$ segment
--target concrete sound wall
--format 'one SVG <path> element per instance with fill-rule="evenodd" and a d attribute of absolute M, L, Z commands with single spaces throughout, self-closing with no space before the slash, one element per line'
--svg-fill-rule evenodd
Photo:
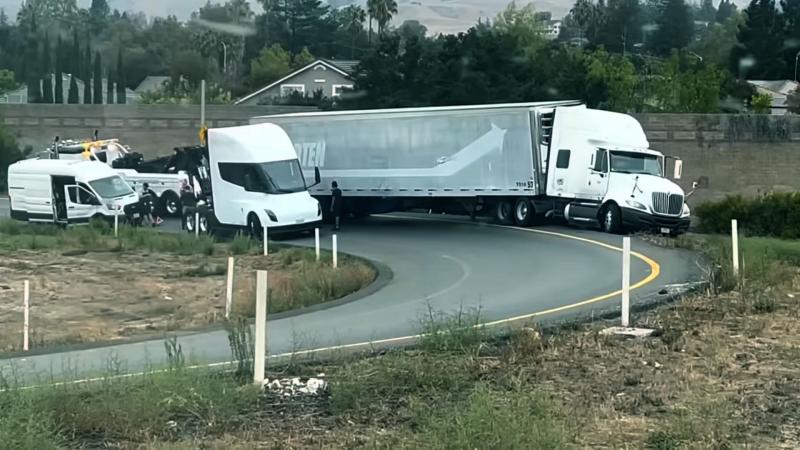
<path fill-rule="evenodd" d="M 200 128 L 200 105 L 33 105 L 0 105 L 0 122 L 13 132 L 22 147 L 30 146 L 36 151 L 43 149 L 51 143 L 56 135 L 64 139 L 87 139 L 97 129 L 101 138 L 117 138 L 147 156 L 153 156 L 171 154 L 173 147 L 191 145 L 199 143 L 198 133 Z M 309 107 L 273 106 L 259 106 L 243 107 L 228 105 L 209 105 L 206 109 L 206 122 L 209 127 L 225 127 L 246 124 L 251 116 L 308 111 Z"/>

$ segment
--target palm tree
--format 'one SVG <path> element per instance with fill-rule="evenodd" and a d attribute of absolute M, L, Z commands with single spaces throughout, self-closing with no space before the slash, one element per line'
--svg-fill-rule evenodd
<path fill-rule="evenodd" d="M 351 58 L 354 58 L 356 41 L 357 37 L 363 30 L 363 25 L 366 19 L 366 13 L 363 8 L 357 5 L 351 5 L 343 10 L 344 17 L 345 29 L 352 35 Z"/>
<path fill-rule="evenodd" d="M 377 7 L 375 17 L 378 23 L 379 35 L 382 35 L 393 16 L 398 13 L 398 5 L 396 0 L 377 0 Z"/>
<path fill-rule="evenodd" d="M 383 0 L 367 0 L 367 11 L 369 22 L 369 33 L 368 37 L 371 44 L 371 38 L 373 33 L 373 29 L 372 25 L 373 21 L 378 15 L 378 11 Z"/>

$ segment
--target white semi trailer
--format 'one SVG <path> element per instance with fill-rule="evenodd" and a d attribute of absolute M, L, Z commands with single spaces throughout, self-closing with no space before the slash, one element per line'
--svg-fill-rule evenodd
<path fill-rule="evenodd" d="M 491 215 L 500 223 L 526 226 L 543 217 L 563 217 L 570 223 L 599 225 L 606 232 L 620 232 L 627 229 L 649 229 L 675 235 L 688 229 L 690 213 L 683 190 L 666 176 L 670 168 L 674 178 L 680 178 L 682 161 L 651 149 L 642 126 L 630 115 L 591 109 L 574 101 L 536 103 L 308 113 L 255 117 L 251 123 L 273 123 L 285 129 L 294 144 L 304 171 L 319 167 L 325 183 L 311 191 L 321 202 L 326 213 L 330 207 L 330 182 L 336 180 L 342 190 L 347 210 L 356 215 L 415 209 L 443 212 Z"/>

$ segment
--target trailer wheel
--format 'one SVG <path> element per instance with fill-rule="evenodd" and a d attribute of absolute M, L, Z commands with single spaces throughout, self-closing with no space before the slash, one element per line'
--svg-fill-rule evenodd
<path fill-rule="evenodd" d="M 263 228 L 257 215 L 253 213 L 249 213 L 247 221 L 247 227 L 249 235 L 254 239 L 258 241 L 263 240 Z"/>
<path fill-rule="evenodd" d="M 535 212 L 534 208 L 530 201 L 526 198 L 518 198 L 514 208 L 514 221 L 517 226 L 524 227 L 531 225 Z"/>
<path fill-rule="evenodd" d="M 618 234 L 621 232 L 621 212 L 619 207 L 615 203 L 610 203 L 602 209 L 600 218 L 601 230 L 607 233 Z"/>
<path fill-rule="evenodd" d="M 496 203 L 495 208 L 495 221 L 500 224 L 505 225 L 511 224 L 513 221 L 513 213 L 514 209 L 513 206 L 509 200 L 501 200 Z"/>
<path fill-rule="evenodd" d="M 167 216 L 174 217 L 180 214 L 181 210 L 182 210 L 179 196 L 175 192 L 171 191 L 166 191 L 161 195 L 160 202 L 160 208 Z"/>

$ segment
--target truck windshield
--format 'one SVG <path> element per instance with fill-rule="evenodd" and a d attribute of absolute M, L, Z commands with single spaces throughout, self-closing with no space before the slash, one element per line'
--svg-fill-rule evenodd
<path fill-rule="evenodd" d="M 611 172 L 639 174 L 647 174 L 662 177 L 662 165 L 659 157 L 655 155 L 632 152 L 611 152 L 610 159 Z"/>
<path fill-rule="evenodd" d="M 298 160 L 290 160 L 264 163 L 260 164 L 261 169 L 268 185 L 270 193 L 292 193 L 305 191 L 307 189 L 304 177 Z"/>
<path fill-rule="evenodd" d="M 90 185 L 100 197 L 110 199 L 124 196 L 132 194 L 133 192 L 130 186 L 119 176 L 111 176 L 113 177 L 104 178 L 88 182 Z"/>

